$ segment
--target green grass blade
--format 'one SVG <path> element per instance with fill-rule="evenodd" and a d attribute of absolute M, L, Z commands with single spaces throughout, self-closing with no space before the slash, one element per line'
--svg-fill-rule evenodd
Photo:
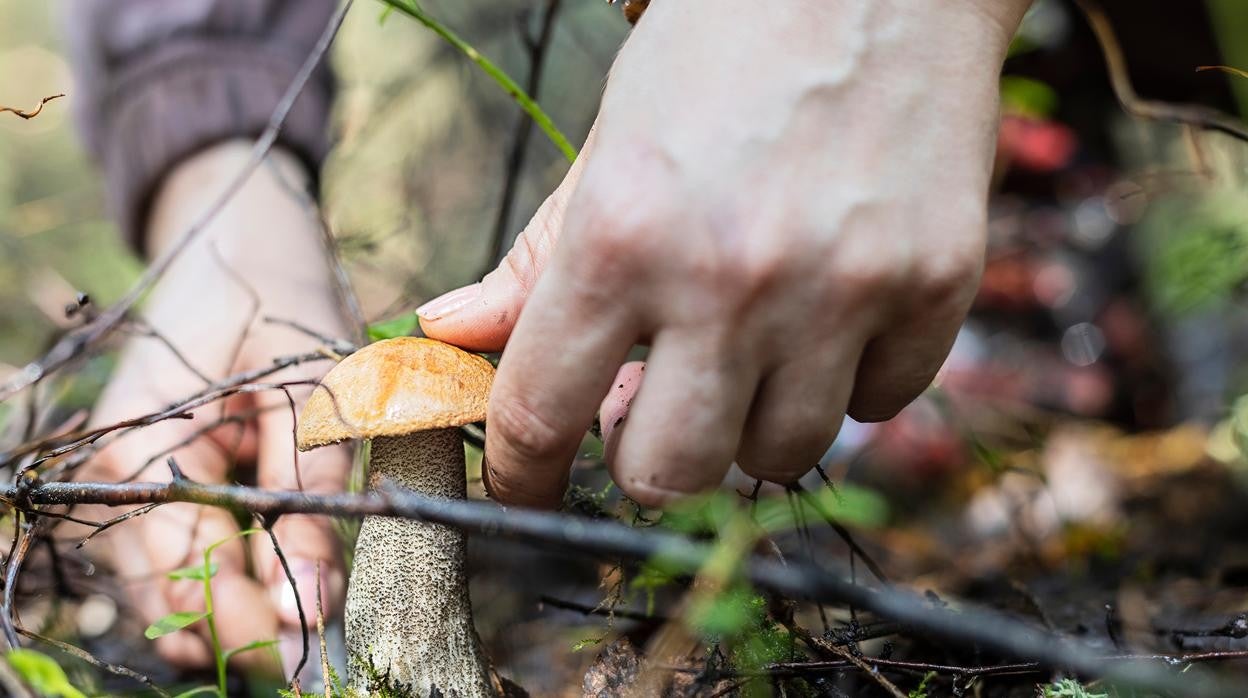
<path fill-rule="evenodd" d="M 532 97 L 525 92 L 507 73 L 483 55 L 475 48 L 423 10 L 415 0 L 378 0 L 414 19 L 433 31 L 472 61 L 508 93 L 530 117 L 570 162 L 574 161 L 577 155 L 577 150 L 557 127 L 549 116 Z"/>

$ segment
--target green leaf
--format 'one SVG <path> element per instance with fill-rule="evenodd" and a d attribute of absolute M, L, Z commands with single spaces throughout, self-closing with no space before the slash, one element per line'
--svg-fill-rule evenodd
<path fill-rule="evenodd" d="M 192 698 L 193 696 L 205 694 L 217 694 L 217 687 L 209 685 L 210 686 L 202 686 L 194 688 L 178 694 L 172 698 Z"/>
<path fill-rule="evenodd" d="M 413 313 L 409 313 L 389 320 L 374 323 L 368 327 L 368 336 L 371 341 L 377 341 L 410 335 L 416 328 L 418 324 L 417 316 Z"/>
<path fill-rule="evenodd" d="M 596 638 L 589 638 L 583 639 L 574 643 L 571 649 L 572 652 L 582 652 L 585 648 L 594 646 L 600 644 L 605 637 L 598 637 Z"/>
<path fill-rule="evenodd" d="M 161 637 L 183 629 L 208 616 L 208 612 L 175 612 L 162 617 L 148 627 L 144 633 L 145 637 L 150 640 Z"/>
<path fill-rule="evenodd" d="M 1055 90 L 1045 83 L 1029 78 L 1011 75 L 1002 77 L 1000 83 L 1001 103 L 1007 110 L 1032 117 L 1041 118 L 1051 116 L 1058 105 L 1058 96 Z"/>
<path fill-rule="evenodd" d="M 235 655 L 244 652 L 278 645 L 278 640 L 263 640 L 255 641 L 243 646 L 226 651 L 223 655 L 227 661 Z"/>
<path fill-rule="evenodd" d="M 696 599 L 689 611 L 689 620 L 705 637 L 735 636 L 747 628 L 755 619 L 754 608 L 759 597 L 755 597 L 748 589 L 738 587 L 708 598 Z"/>
<path fill-rule="evenodd" d="M 1109 698 L 1108 693 L 1094 693 L 1090 691 L 1077 681 L 1068 678 L 1049 685 L 1045 687 L 1044 694 L 1045 698 Z"/>
<path fill-rule="evenodd" d="M 7 660 L 12 668 L 41 695 L 63 698 L 86 698 L 85 694 L 70 683 L 63 669 L 50 657 L 34 650 L 20 648 L 11 650 L 6 655 Z"/>
<path fill-rule="evenodd" d="M 928 691 L 931 680 L 936 676 L 936 672 L 932 671 L 925 674 L 919 685 L 908 693 L 908 698 L 929 698 L 929 694 Z"/>
<path fill-rule="evenodd" d="M 171 580 L 189 580 L 204 581 L 205 577 L 210 578 L 214 578 L 219 566 L 215 562 L 209 566 L 206 576 L 204 565 L 198 565 L 176 569 L 166 574 L 167 578 Z"/>

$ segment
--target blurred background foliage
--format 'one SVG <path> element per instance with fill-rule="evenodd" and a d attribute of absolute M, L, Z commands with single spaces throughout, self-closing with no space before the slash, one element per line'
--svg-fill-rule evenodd
<path fill-rule="evenodd" d="M 370 317 L 387 316 L 471 279 L 484 269 L 518 111 L 511 99 L 456 51 L 418 24 L 398 14 L 384 18 L 381 4 L 363 2 L 349 16 L 331 54 L 341 84 L 333 123 L 339 142 L 323 172 L 323 200 Z M 102 184 L 76 138 L 68 106 L 74 91 L 59 39 L 58 13 L 67 4 L 0 1 L 0 104 L 31 107 L 47 94 L 66 92 L 69 99 L 53 102 L 38 119 L 0 118 L 0 310 L 0 364 L 21 365 L 35 355 L 64 322 L 62 307 L 77 289 L 102 305 L 116 299 L 135 277 L 141 263 L 121 242 L 103 204 Z M 587 133 L 610 61 L 627 28 L 617 12 L 601 1 L 564 2 L 546 58 L 540 103 L 578 145 Z M 522 32 L 536 32 L 535 4 L 524 0 L 466 3 L 444 1 L 423 2 L 423 6 L 523 83 L 529 68 Z M 567 162 L 538 131 L 530 142 L 509 227 L 516 232 L 567 170 Z"/>

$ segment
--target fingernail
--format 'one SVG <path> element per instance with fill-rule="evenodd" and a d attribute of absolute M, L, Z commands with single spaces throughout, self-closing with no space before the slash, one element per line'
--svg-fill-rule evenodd
<path fill-rule="evenodd" d="M 438 320 L 459 310 L 473 301 L 481 294 L 481 283 L 476 283 L 449 292 L 430 301 L 419 307 L 416 312 L 419 317 L 424 320 Z"/>
<path fill-rule="evenodd" d="M 309 626 L 314 626 L 317 611 L 318 565 L 316 561 L 306 560 L 290 560 L 290 566 L 298 591 L 298 601 L 302 602 L 304 616 Z M 296 599 L 296 593 L 283 573 L 274 592 L 277 608 L 283 622 L 289 625 L 298 625 L 300 621 L 299 604 Z M 328 614 L 328 600 L 333 592 L 331 588 L 331 574 L 327 563 L 321 562 L 319 585 L 324 611 Z"/>

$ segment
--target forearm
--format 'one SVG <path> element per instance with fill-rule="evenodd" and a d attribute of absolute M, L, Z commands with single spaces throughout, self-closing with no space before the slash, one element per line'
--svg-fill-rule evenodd
<path fill-rule="evenodd" d="M 140 246 L 156 188 L 178 162 L 224 139 L 256 136 L 263 128 L 280 97 L 316 41 L 336 2 L 327 0 L 80 0 L 66 4 L 65 25 L 75 78 L 75 109 L 85 142 L 103 168 L 109 202 L 126 236 Z M 327 68 L 322 68 L 307 86 L 285 122 L 279 141 L 313 170 L 328 150 L 327 126 L 332 81 Z"/>
<path fill-rule="evenodd" d="M 770 4 L 763 13 L 755 0 L 655 0 L 632 34 L 613 68 L 603 102 L 603 120 L 628 115 L 628 123 L 604 130 L 607 139 L 635 139 L 647 132 L 674 158 L 688 154 L 732 158 L 735 135 L 752 124 L 764 124 L 766 132 L 796 148 L 820 150 L 830 157 L 852 158 L 854 148 L 870 148 L 916 130 L 948 131 L 951 158 L 960 146 L 979 153 L 982 140 L 992 140 L 997 118 L 998 76 L 1011 38 L 1028 4 L 1023 0 L 813 0 Z M 828 143 L 832 122 L 847 126 L 853 140 Z M 910 118 L 917 113 L 933 114 L 928 120 Z M 644 105 L 637 100 L 639 90 L 645 93 Z M 691 111 L 705 116 L 691 119 Z"/>

